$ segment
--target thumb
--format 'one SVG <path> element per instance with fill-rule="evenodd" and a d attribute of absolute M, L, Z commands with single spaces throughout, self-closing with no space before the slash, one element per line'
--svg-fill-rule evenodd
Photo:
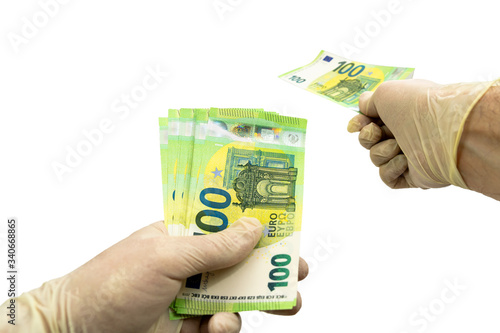
<path fill-rule="evenodd" d="M 373 99 L 373 94 L 375 93 L 371 91 L 367 91 L 363 93 L 362 93 L 359 98 L 359 112 L 369 117 L 375 118 L 379 118 L 379 115 Z"/>
<path fill-rule="evenodd" d="M 238 220 L 225 230 L 214 234 L 200 236 L 178 237 L 172 238 L 180 244 L 175 244 L 176 251 L 174 269 L 171 273 L 176 278 L 183 279 L 198 273 L 216 270 L 232 266 L 242 261 L 248 256 L 259 240 L 262 234 L 262 226 L 260 222 L 254 218 L 245 217 Z"/>

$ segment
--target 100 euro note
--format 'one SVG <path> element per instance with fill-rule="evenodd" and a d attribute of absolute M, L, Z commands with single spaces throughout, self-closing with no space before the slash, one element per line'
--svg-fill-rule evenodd
<path fill-rule="evenodd" d="M 188 204 L 193 208 L 193 218 L 189 219 L 189 235 L 202 235 L 222 231 L 244 215 L 258 218 L 264 227 L 261 239 L 248 258 L 235 266 L 222 270 L 200 274 L 188 279 L 172 305 L 177 315 L 189 314 L 195 315 L 252 310 L 268 310 L 291 309 L 296 303 L 299 255 L 299 241 L 301 228 L 306 120 L 262 112 L 243 111 L 235 112 L 211 109 L 207 127 L 207 135 L 203 143 L 203 151 L 195 194 Z"/>
<path fill-rule="evenodd" d="M 186 235 L 187 231 L 186 209 L 186 201 L 188 193 L 190 177 L 194 138 L 194 113 L 193 109 L 183 108 L 179 110 L 179 124 L 178 147 L 179 152 L 178 165 L 175 180 L 175 190 L 174 213 L 174 224 L 178 229 L 176 235 L 181 236 Z"/>
<path fill-rule="evenodd" d="M 172 230 L 171 225 L 167 223 L 167 210 L 168 192 L 167 188 L 168 178 L 168 167 L 167 163 L 168 155 L 168 118 L 164 117 L 159 117 L 160 139 L 160 152 L 162 171 L 162 185 L 163 199 L 164 217 L 164 221 L 167 228 L 169 234 L 172 234 Z"/>
<path fill-rule="evenodd" d="M 324 97 L 350 109 L 358 111 L 359 97 L 364 91 L 374 91 L 383 81 L 408 79 L 413 78 L 414 68 L 396 67 L 373 65 L 347 59 L 342 57 L 322 50 L 319 55 L 309 64 L 281 75 L 279 77 L 288 82 L 298 87 L 309 91 Z"/>
<path fill-rule="evenodd" d="M 193 142 L 190 165 L 190 169 L 187 193 L 184 202 L 185 206 L 186 221 L 190 220 L 191 209 L 188 203 L 193 201 L 192 198 L 196 189 L 196 182 L 198 178 L 197 176 L 200 171 L 200 166 L 202 155 L 202 146 L 206 137 L 208 120 L 209 109 L 193 109 Z M 187 235 L 189 231 L 185 230 L 185 235 Z M 188 225 L 187 221 L 186 225 Z"/>
<path fill-rule="evenodd" d="M 209 109 L 195 109 L 195 120 L 194 143 L 192 156 L 191 177 L 188 194 L 188 198 L 186 203 L 187 207 L 187 221 L 192 221 L 194 217 L 193 215 L 193 209 L 192 205 L 188 204 L 194 202 L 194 198 L 200 173 L 202 172 L 201 165 L 206 151 L 204 148 L 205 139 L 207 134 L 207 130 L 209 115 L 209 111 L 216 112 L 223 112 L 227 113 L 232 112 L 264 112 L 264 109 L 254 109 L 230 108 L 222 109 L 213 108 Z M 214 110 L 220 110 L 218 111 L 212 111 Z"/>
<path fill-rule="evenodd" d="M 168 109 L 168 120 L 167 137 L 168 143 L 166 147 L 166 154 L 165 158 L 166 164 L 166 176 L 167 176 L 164 193 L 166 193 L 166 197 L 164 194 L 164 203 L 167 207 L 165 211 L 165 224 L 167 225 L 167 229 L 171 234 L 175 234 L 178 228 L 174 224 L 174 216 L 175 188 L 177 172 L 179 152 L 178 146 L 179 126 L 179 110 L 173 109 Z"/>

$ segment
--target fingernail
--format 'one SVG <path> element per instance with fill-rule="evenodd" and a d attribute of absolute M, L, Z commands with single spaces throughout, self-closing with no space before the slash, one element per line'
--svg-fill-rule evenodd
<path fill-rule="evenodd" d="M 240 230 L 245 232 L 248 231 L 253 231 L 256 229 L 262 230 L 262 225 L 258 219 L 254 218 L 247 217 L 243 217 L 235 221 L 231 226 L 231 228 L 236 228 L 236 230 Z"/>
<path fill-rule="evenodd" d="M 359 132 L 361 125 L 357 120 L 353 119 L 351 119 L 348 124 L 348 125 L 347 129 L 349 133 Z"/>
<path fill-rule="evenodd" d="M 363 114 L 365 103 L 365 102 L 369 97 L 371 95 L 369 91 L 365 91 L 360 95 L 358 105 L 360 112 L 361 113 Z"/>
<path fill-rule="evenodd" d="M 216 333 L 220 332 L 229 333 L 236 333 L 240 332 L 241 326 L 241 318 L 237 315 L 233 313 L 229 313 L 219 312 L 214 315 L 208 322 L 208 331 Z"/>

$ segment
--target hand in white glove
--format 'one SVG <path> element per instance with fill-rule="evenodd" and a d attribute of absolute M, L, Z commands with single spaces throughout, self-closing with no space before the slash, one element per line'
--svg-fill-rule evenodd
<path fill-rule="evenodd" d="M 464 126 L 470 112 L 492 84 L 491 82 L 442 85 L 423 80 L 404 80 L 400 81 L 389 81 L 380 85 L 375 92 L 365 92 L 360 97 L 359 106 L 361 114 L 352 118 L 348 125 L 348 132 L 360 132 L 359 139 L 361 145 L 370 150 L 370 156 L 373 163 L 380 168 L 380 177 L 390 188 L 406 188 L 410 187 L 435 188 L 447 186 L 451 184 L 468 188 L 457 167 L 457 153 Z"/>
<path fill-rule="evenodd" d="M 16 326 L 7 324 L 5 317 L 0 324 L 0 332 L 28 332 L 33 333 L 44 332 L 111 332 L 115 333 L 134 332 L 183 332 L 240 332 L 241 320 L 237 313 L 218 313 L 214 315 L 186 319 L 180 328 L 181 321 L 169 321 L 168 316 L 168 308 L 180 289 L 183 280 L 195 274 L 230 267 L 245 259 L 257 243 L 262 233 L 262 225 L 254 218 L 242 218 L 223 232 L 204 236 L 182 237 L 173 237 L 169 236 L 163 222 L 156 222 L 136 232 L 103 252 L 76 270 L 60 278 L 46 282 L 39 288 L 23 294 L 16 299 L 17 313 Z M 307 264 L 301 259 L 299 270 L 300 280 L 307 275 Z M 301 303 L 299 294 L 297 305 L 293 310 L 284 311 L 280 314 L 294 314 L 300 309 Z M 8 300 L 1 307 L 6 308 Z"/>

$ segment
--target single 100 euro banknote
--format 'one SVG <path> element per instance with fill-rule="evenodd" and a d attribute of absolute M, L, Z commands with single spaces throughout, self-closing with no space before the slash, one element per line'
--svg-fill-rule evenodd
<path fill-rule="evenodd" d="M 383 81 L 409 79 L 413 78 L 414 68 L 381 66 L 368 64 L 347 59 L 342 57 L 322 50 L 315 60 L 307 65 L 278 76 L 288 82 L 298 87 L 309 91 L 324 97 L 352 110 L 358 111 L 359 96 L 366 91 L 374 91 Z"/>
<path fill-rule="evenodd" d="M 230 268 L 201 274 L 188 279 L 171 306 L 177 316 L 212 314 L 218 312 L 234 312 L 250 310 L 275 310 L 292 308 L 296 303 L 304 175 L 304 156 L 306 125 L 305 119 L 282 116 L 273 113 L 254 110 L 227 110 L 212 108 L 209 112 L 206 135 L 203 140 L 195 140 L 195 149 L 199 148 L 193 157 L 197 157 L 191 177 L 190 183 L 194 185 L 186 203 L 188 235 L 203 235 L 221 231 L 243 216 L 255 217 L 260 220 L 264 227 L 260 241 L 246 260 Z"/>

